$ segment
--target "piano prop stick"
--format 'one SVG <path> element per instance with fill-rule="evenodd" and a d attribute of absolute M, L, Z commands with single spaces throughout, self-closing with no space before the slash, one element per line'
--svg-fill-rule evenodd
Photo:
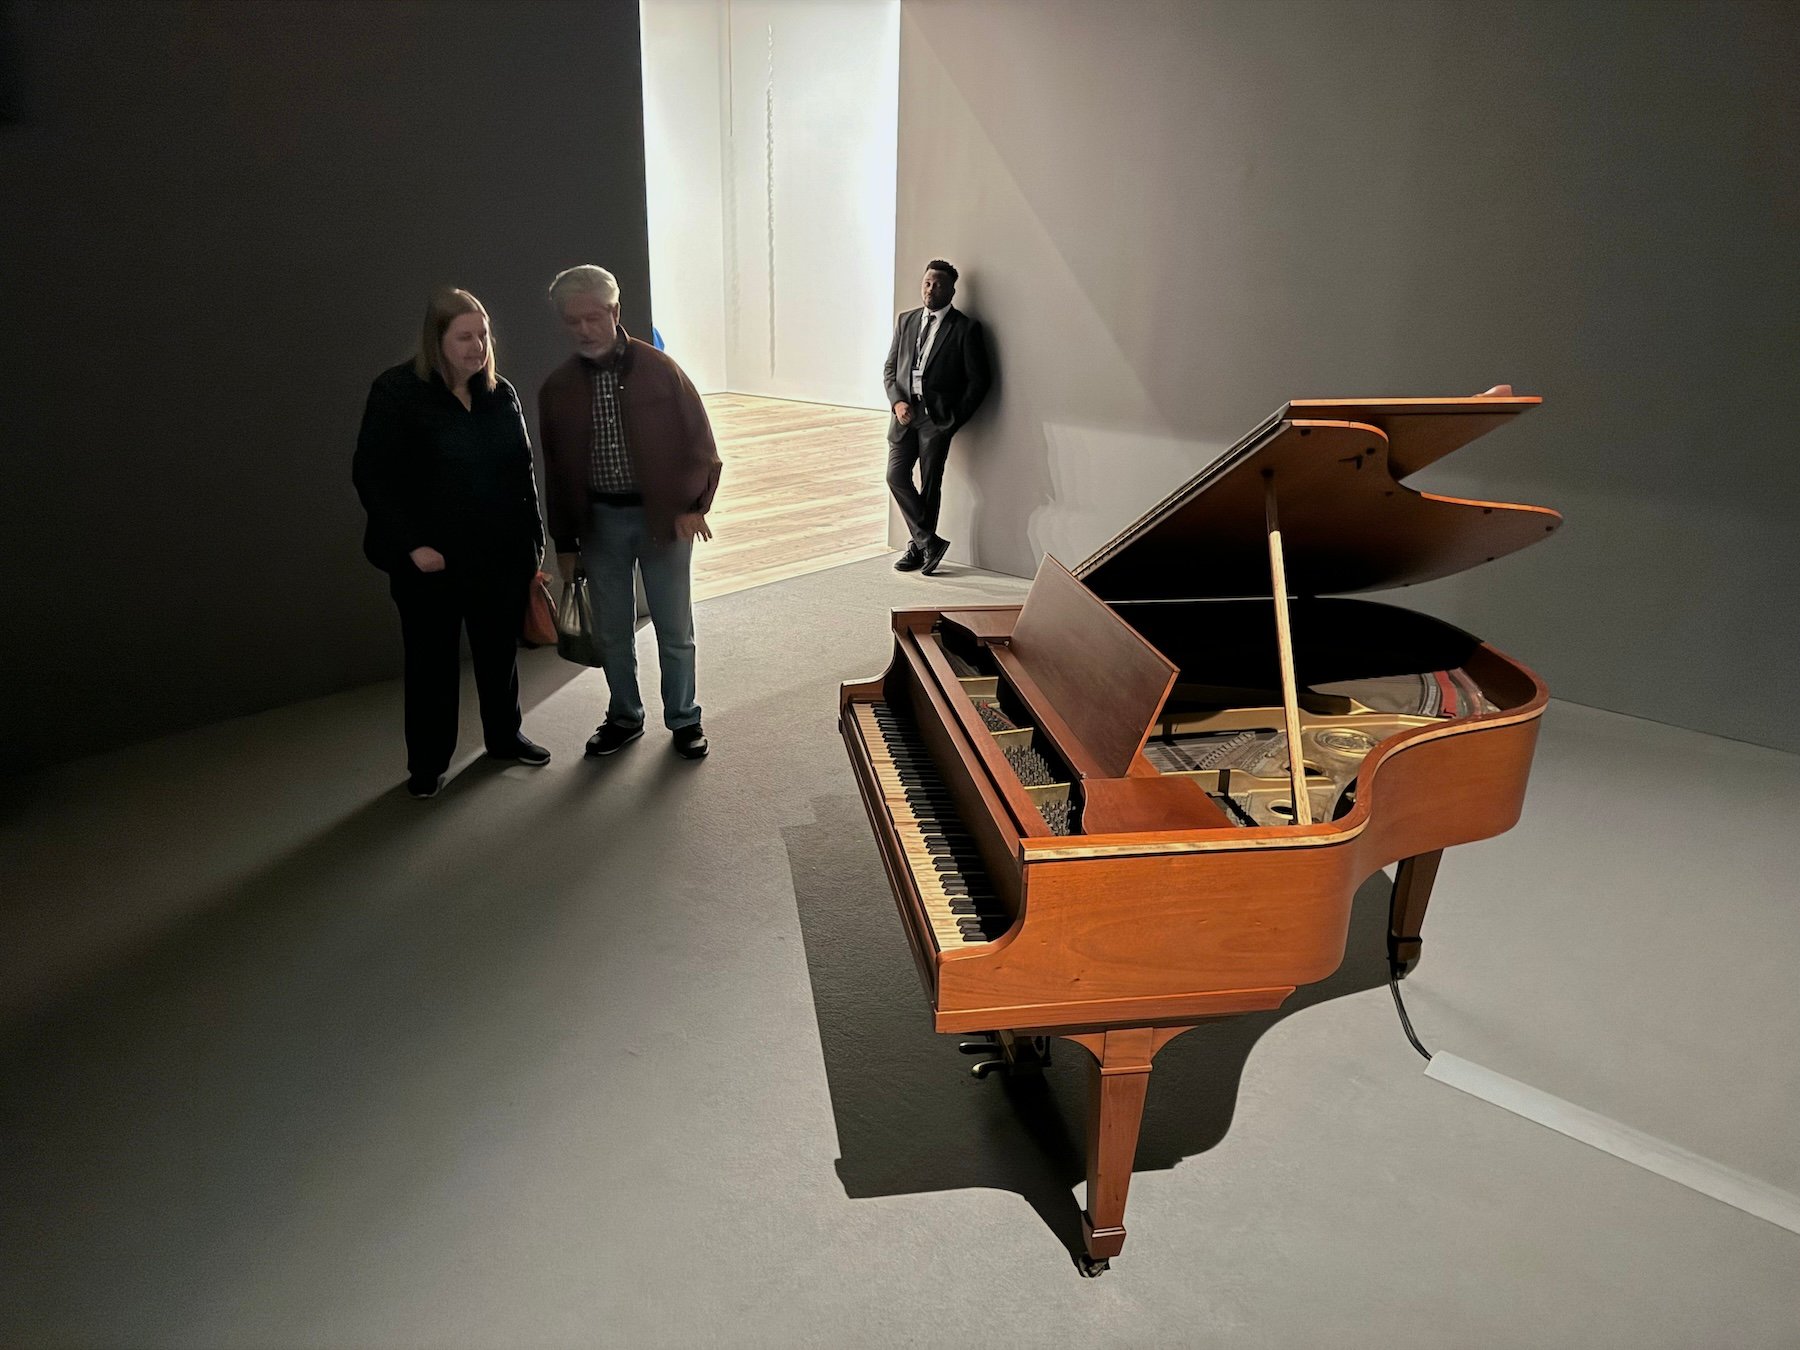
<path fill-rule="evenodd" d="M 839 689 L 839 730 L 937 1033 L 969 1038 L 983 1077 L 1036 1072 L 1050 1037 L 1080 1046 L 1089 1064 L 1086 1205 L 1078 1270 L 1098 1275 L 1126 1242 L 1125 1211 L 1154 1056 L 1184 1031 L 1215 1019 L 1268 1011 L 1344 966 L 1355 892 L 1382 868 L 1399 863 L 1386 938 L 1395 975 L 1415 963 L 1442 851 L 1507 831 L 1519 818 L 1547 689 L 1531 671 L 1464 630 L 1398 607 L 1348 597 L 1461 573 L 1548 537 L 1561 518 L 1546 508 L 1417 492 L 1408 477 L 1538 404 L 1497 388 L 1477 397 L 1291 401 L 1072 571 L 1046 558 L 1023 606 L 895 610 L 889 668 Z M 1427 688 L 1469 695 L 1405 715 L 1360 701 L 1351 693 Z M 1306 746 L 1336 785 L 1355 784 L 1355 798 L 1316 821 L 1307 787 Z M 1207 749 L 1246 737 L 1269 743 L 1268 761 L 1203 763 Z M 1289 595 L 1302 596 L 1308 660 L 1296 671 Z M 1189 748 L 1159 762 L 1145 750 L 1159 724 Z M 1299 675 L 1319 702 L 1301 717 Z"/>
<path fill-rule="evenodd" d="M 1312 824 L 1310 797 L 1306 790 L 1286 577 L 1273 470 L 1264 470 L 1265 516 L 1268 541 L 1291 783 L 1291 798 L 1294 823 L 1304 826 Z"/>

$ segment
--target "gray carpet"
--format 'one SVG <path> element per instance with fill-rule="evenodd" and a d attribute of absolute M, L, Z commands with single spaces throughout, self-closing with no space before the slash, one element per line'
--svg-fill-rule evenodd
<path fill-rule="evenodd" d="M 833 726 L 835 685 L 886 664 L 888 607 L 1020 596 L 1021 582 L 958 571 L 935 580 L 895 575 L 880 559 L 705 603 L 699 609 L 701 694 L 715 755 L 688 765 L 656 730 L 610 762 L 579 757 L 603 703 L 603 680 L 538 653 L 526 657 L 527 731 L 558 754 L 544 771 L 467 762 L 441 799 L 415 804 L 399 792 L 398 688 L 380 686 L 190 733 L 9 785 L 0 832 L 6 942 L 0 953 L 0 1342 L 22 1346 L 1793 1346 L 1800 1343 L 1800 1238 L 1424 1079 L 1381 982 L 1381 879 L 1360 894 L 1345 967 L 1282 1011 L 1190 1033 L 1158 1058 L 1122 1257 L 1096 1282 L 1071 1267 L 1081 1164 L 1081 1072 L 1070 1049 L 1036 1089 L 971 1080 L 952 1040 L 935 1036 Z M 1510 836 L 1447 857 L 1411 998 L 1426 1039 L 1797 1191 L 1791 1123 L 1800 1100 L 1800 922 L 1778 852 L 1800 792 L 1800 759 L 1559 704 L 1549 716 L 1527 817 Z"/>

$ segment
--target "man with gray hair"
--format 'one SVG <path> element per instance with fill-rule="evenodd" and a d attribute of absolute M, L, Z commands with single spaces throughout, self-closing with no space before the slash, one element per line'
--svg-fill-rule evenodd
<path fill-rule="evenodd" d="M 548 292 L 576 351 L 544 381 L 538 395 L 549 529 L 565 580 L 584 570 L 589 581 L 610 695 L 605 719 L 587 743 L 587 755 L 610 755 L 642 735 L 645 713 L 637 679 L 634 569 L 641 577 L 658 646 L 664 723 L 673 733 L 674 749 L 685 758 L 702 759 L 709 750 L 696 697 L 695 640 L 691 598 L 692 541 L 712 538 L 706 519 L 718 485 L 721 464 L 705 409 L 694 386 L 673 360 L 653 346 L 628 336 L 619 322 L 619 288 L 612 273 L 588 264 L 560 272 Z"/>

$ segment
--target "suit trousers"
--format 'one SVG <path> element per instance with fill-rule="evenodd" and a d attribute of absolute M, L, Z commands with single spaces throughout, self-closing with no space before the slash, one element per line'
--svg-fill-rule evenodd
<path fill-rule="evenodd" d="M 514 744 L 521 727 L 516 655 L 528 593 L 529 572 L 516 563 L 481 562 L 453 563 L 442 572 L 424 574 L 405 561 L 390 574 L 390 590 L 400 615 L 404 648 L 404 715 L 409 774 L 426 778 L 443 774 L 451 761 L 459 737 L 460 631 L 467 629 L 486 747 L 492 751 L 506 750 Z"/>
<path fill-rule="evenodd" d="M 900 439 L 890 443 L 886 482 L 911 536 L 913 548 L 922 552 L 935 541 L 941 501 L 943 477 L 953 431 L 933 423 L 920 401 L 911 403 L 911 420 L 903 429 Z"/>
<path fill-rule="evenodd" d="M 635 570 L 641 577 L 659 652 L 661 701 L 665 726 L 672 730 L 700 724 L 702 711 L 696 700 L 696 643 L 691 598 L 691 540 L 654 540 L 643 506 L 593 502 L 589 528 L 580 541 L 582 565 L 588 575 L 609 691 L 608 720 L 622 725 L 641 726 L 646 716 L 637 676 Z"/>

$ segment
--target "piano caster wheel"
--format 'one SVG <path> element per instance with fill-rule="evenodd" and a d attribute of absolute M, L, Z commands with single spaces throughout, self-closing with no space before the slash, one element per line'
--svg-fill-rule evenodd
<path fill-rule="evenodd" d="M 1076 1258 L 1079 1272 L 1083 1278 L 1096 1278 L 1106 1272 L 1110 1267 L 1109 1259 L 1101 1258 L 1097 1259 L 1083 1253 Z"/>
<path fill-rule="evenodd" d="M 998 1045 L 995 1039 L 985 1038 L 977 1040 L 967 1040 L 959 1042 L 958 1048 L 959 1052 L 966 1055 L 985 1054 L 993 1054 L 999 1049 Z"/>
<path fill-rule="evenodd" d="M 1005 1071 L 1008 1067 L 1005 1058 L 995 1058 L 976 1062 L 971 1067 L 971 1074 L 978 1080 L 984 1079 L 991 1073 Z"/>

